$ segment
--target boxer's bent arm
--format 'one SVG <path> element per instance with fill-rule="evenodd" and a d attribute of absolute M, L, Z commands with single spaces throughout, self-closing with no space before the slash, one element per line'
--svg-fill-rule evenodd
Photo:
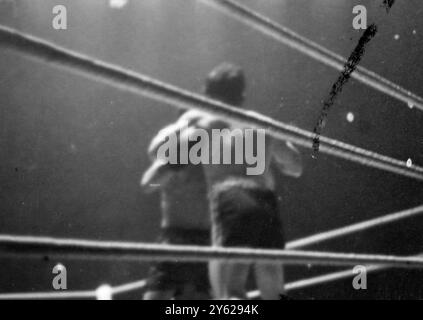
<path fill-rule="evenodd" d="M 276 139 L 269 135 L 266 135 L 266 142 L 272 143 L 271 151 L 272 153 L 272 162 L 274 162 L 279 171 L 286 175 L 298 178 L 302 175 L 303 169 L 302 162 L 302 158 L 300 153 L 294 145 L 290 142 L 281 141 Z M 255 111 L 248 110 L 247 113 L 253 116 L 260 117 L 263 115 Z"/>
<path fill-rule="evenodd" d="M 189 138 L 194 131 L 195 133 L 195 128 L 187 125 L 192 125 L 194 121 L 193 117 L 186 122 L 186 116 L 182 116 L 177 122 L 161 130 L 153 140 L 149 148 L 149 155 L 153 162 L 143 175 L 141 182 L 141 186 L 147 190 L 145 191 L 153 191 L 159 188 L 163 185 L 167 183 L 170 178 L 175 172 L 185 168 L 185 165 L 179 164 L 171 164 L 164 160 L 157 158 L 157 151 L 162 144 L 166 142 L 167 138 L 170 134 L 176 134 L 178 146 L 174 149 L 178 151 L 177 159 L 179 159 L 180 146 L 181 140 L 188 140 L 187 144 L 189 147 Z"/>
<path fill-rule="evenodd" d="M 272 147 L 272 158 L 280 171 L 284 174 L 293 177 L 297 178 L 301 176 L 303 172 L 302 158 L 300 153 L 297 149 L 291 142 L 279 141 L 269 137 L 271 139 Z"/>

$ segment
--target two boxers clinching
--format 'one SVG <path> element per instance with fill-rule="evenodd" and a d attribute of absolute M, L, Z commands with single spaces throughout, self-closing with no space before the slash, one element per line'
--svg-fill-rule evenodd
<path fill-rule="evenodd" d="M 149 150 L 152 164 L 142 177 L 142 186 L 149 190 L 159 189 L 161 193 L 162 215 L 162 231 L 161 242 L 169 244 L 202 245 L 210 245 L 221 247 L 236 247 L 278 249 L 284 248 L 285 242 L 274 178 L 276 169 L 285 175 L 297 178 L 302 175 L 302 163 L 300 154 L 291 143 L 279 141 L 266 134 L 264 139 L 258 139 L 259 131 L 265 132 L 265 128 L 256 128 L 220 118 L 204 112 L 190 110 L 182 114 L 176 122 L 161 130 L 151 143 Z M 212 297 L 217 299 L 246 298 L 246 284 L 251 264 L 241 263 L 220 260 L 212 261 L 207 265 L 203 263 L 185 263 L 169 262 L 157 264 L 152 267 L 148 281 L 149 289 L 143 298 L 150 299 L 165 299 L 174 298 L 193 299 L 197 298 L 204 299 L 209 297 L 209 279 L 212 290 Z M 230 105 L 240 107 L 244 101 L 245 79 L 243 71 L 239 67 L 223 62 L 207 76 L 204 93 L 209 97 Z M 177 135 L 178 150 L 184 145 L 192 146 L 194 142 L 198 142 L 198 130 L 208 133 L 208 137 L 212 137 L 214 131 L 228 132 L 230 136 L 223 136 L 220 142 L 221 148 L 211 148 L 211 141 L 203 142 L 202 148 L 208 148 L 210 161 L 205 161 L 200 164 L 172 164 L 157 156 L 157 151 L 168 139 L 169 135 Z M 253 265 L 256 283 L 263 299 L 279 299 L 284 292 L 284 281 L 283 266 L 279 264 L 258 262 Z M 233 141 L 244 141 L 244 146 L 252 145 L 265 164 L 264 171 L 260 174 L 247 174 L 248 163 L 238 161 L 230 163 L 214 161 L 225 156 L 218 150 L 230 150 L 232 155 L 245 149 L 236 147 Z M 252 129 L 256 131 L 255 135 L 245 134 Z M 230 133 L 237 132 L 236 136 Z"/>

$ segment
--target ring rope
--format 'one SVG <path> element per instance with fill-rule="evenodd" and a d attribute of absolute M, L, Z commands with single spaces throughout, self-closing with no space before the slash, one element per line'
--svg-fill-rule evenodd
<path fill-rule="evenodd" d="M 14 293 L 0 294 L 0 300 L 50 299 L 63 299 L 98 298 L 97 291 L 79 291 L 57 292 L 42 292 Z M 343 271 L 335 272 L 300 280 L 294 281 L 285 285 L 285 290 L 288 292 L 308 288 L 314 286 L 328 283 L 349 278 L 353 275 L 351 268 Z M 146 289 L 147 280 L 139 280 L 111 288 L 111 293 L 112 297 L 118 295 Z M 390 268 L 386 266 L 380 266 L 368 265 L 366 268 L 366 273 L 368 274 L 388 269 Z M 260 298 L 261 295 L 259 290 L 255 290 L 247 293 L 247 299 L 255 299 Z"/>
<path fill-rule="evenodd" d="M 47 299 L 68 299 L 89 298 L 99 299 L 99 294 L 97 290 L 75 291 L 65 291 L 38 292 L 12 293 L 0 294 L 0 300 L 21 300 L 30 299 L 34 300 Z M 127 293 L 134 291 L 140 290 L 145 288 L 147 283 L 146 280 L 140 280 L 112 287 L 109 287 L 110 293 L 110 298 L 117 295 Z"/>
<path fill-rule="evenodd" d="M 218 116 L 255 126 L 266 128 L 269 134 L 279 139 L 290 141 L 298 145 L 308 148 L 312 148 L 314 133 L 272 119 L 262 115 L 253 114 L 249 112 L 205 97 L 182 89 L 121 67 L 90 58 L 84 55 L 63 48 L 38 38 L 24 34 L 4 26 L 0 26 L 0 45 L 25 53 L 30 56 L 66 68 L 71 71 L 113 86 L 125 91 L 132 92 L 172 106 L 184 109 L 197 109 L 215 114 Z M 321 152 L 371 167 L 376 168 L 423 181 L 423 168 L 415 165 L 410 166 L 405 162 L 325 137 L 320 137 L 320 148 Z"/>
<path fill-rule="evenodd" d="M 304 289 L 314 286 L 322 284 L 326 284 L 332 282 L 349 278 L 354 275 L 351 269 L 347 269 L 347 270 L 325 274 L 320 276 L 317 276 L 292 282 L 285 285 L 285 290 L 289 292 L 290 291 Z M 369 274 L 381 270 L 388 268 L 384 266 L 376 266 L 370 265 L 366 267 L 366 273 Z M 260 298 L 261 294 L 259 290 L 255 290 L 247 293 L 248 299 L 255 299 Z"/>
<path fill-rule="evenodd" d="M 0 300 L 25 300 L 29 299 L 33 300 L 48 299 L 67 299 L 98 298 L 97 291 L 95 290 L 87 290 L 87 291 L 45 292 L 8 293 L 4 294 L 0 294 Z M 322 276 L 320 276 L 296 281 L 285 285 L 285 290 L 290 291 L 302 289 L 312 286 L 333 281 L 351 276 L 351 270 L 347 270 Z M 132 282 L 115 287 L 111 287 L 111 293 L 112 297 L 118 295 L 146 289 L 147 280 L 141 280 Z M 258 290 L 248 292 L 247 297 L 250 299 L 260 298 L 260 290 Z M 375 269 L 380 267 L 371 266 L 372 269 L 367 269 L 368 272 L 374 271 Z"/>
<path fill-rule="evenodd" d="M 338 71 L 342 71 L 347 60 L 340 55 L 314 42 L 286 27 L 233 0 L 198 0 L 201 2 L 218 9 L 222 12 L 234 18 L 248 26 L 295 50 L 300 52 Z M 401 101 L 406 103 L 408 107 L 415 107 L 423 112 L 423 98 L 409 91 L 372 71 L 360 66 L 357 69 L 352 75 L 352 77 L 364 84 Z"/>
<path fill-rule="evenodd" d="M 33 300 L 56 299 L 81 299 L 85 298 L 88 299 L 97 297 L 96 291 L 68 291 L 62 292 L 64 291 L 58 292 L 53 291 L 51 292 L 34 292 L 18 293 L 14 293 L 0 294 L 0 300 L 29 300 L 29 299 Z"/>
<path fill-rule="evenodd" d="M 289 249 L 299 248 L 358 232 L 367 230 L 374 227 L 384 225 L 422 213 L 423 206 L 422 206 L 388 215 L 340 228 L 301 239 L 287 243 L 286 248 Z M 4 294 L 0 294 L 0 299 L 57 299 L 80 298 L 96 298 L 96 291 L 74 291 L 72 292 L 22 293 Z M 306 288 L 312 286 L 326 283 L 347 278 L 351 276 L 351 269 L 347 270 L 328 274 L 307 279 L 297 281 L 284 285 L 287 291 Z M 113 295 L 127 293 L 133 291 L 145 289 L 146 285 L 146 280 L 140 280 L 112 288 Z M 386 269 L 386 266 L 370 266 L 365 267 L 368 273 L 380 270 Z M 260 291 L 252 291 L 247 294 L 250 299 L 260 297 Z"/>
<path fill-rule="evenodd" d="M 98 298 L 96 290 L 88 290 L 86 291 L 46 292 L 9 293 L 4 294 L 0 294 L 0 300 L 23 300 L 30 299 L 34 300 L 45 299 L 65 299 Z M 326 275 L 313 277 L 311 278 L 294 281 L 285 285 L 285 291 L 291 291 L 298 290 L 321 284 L 325 284 L 331 282 L 344 279 L 352 276 L 352 272 L 349 268 L 348 270 L 332 273 Z M 146 289 L 146 280 L 140 280 L 111 288 L 112 297 L 118 295 Z M 255 290 L 247 293 L 247 299 L 254 299 L 259 298 L 261 294 L 259 290 Z M 366 269 L 367 273 L 373 272 L 377 270 L 381 270 L 384 266 L 368 266 Z"/>
<path fill-rule="evenodd" d="M 136 281 L 121 285 L 117 286 L 112 289 L 113 295 L 116 295 L 126 293 L 133 291 L 139 290 L 146 287 L 147 283 L 148 282 L 144 279 L 142 280 Z"/>
<path fill-rule="evenodd" d="M 408 218 L 419 215 L 423 212 L 423 205 L 417 207 L 402 211 L 386 215 L 372 219 L 357 223 L 347 226 L 324 232 L 319 233 L 308 237 L 286 243 L 286 249 L 296 249 L 303 248 L 308 246 L 313 245 L 326 241 L 341 237 L 359 232 L 362 232 L 372 228 L 388 224 L 402 220 Z"/>
<path fill-rule="evenodd" d="M 3 235 L 0 238 L 0 250 L 9 255 L 26 254 L 26 256 L 38 256 L 47 254 L 52 256 L 59 255 L 65 258 L 81 258 L 89 260 L 108 259 L 114 259 L 118 258 L 122 261 L 142 261 L 146 260 L 167 261 L 174 259 L 181 261 L 206 262 L 213 259 L 250 263 L 259 261 L 273 263 L 296 264 L 308 264 L 334 266 L 365 264 L 378 265 L 387 265 L 398 268 L 415 269 L 423 268 L 423 257 L 405 257 L 389 255 L 342 253 L 311 251 L 277 250 L 240 248 L 227 248 L 196 246 L 168 245 L 145 243 L 65 239 L 41 237 Z"/>

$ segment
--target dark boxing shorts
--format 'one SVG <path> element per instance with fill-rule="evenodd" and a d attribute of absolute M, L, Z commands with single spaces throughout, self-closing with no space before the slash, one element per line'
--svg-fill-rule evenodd
<path fill-rule="evenodd" d="M 150 269 L 147 284 L 147 290 L 156 291 L 160 291 L 175 290 L 175 296 L 182 294 L 184 288 L 187 284 L 191 284 L 197 291 L 208 295 L 210 291 L 208 272 L 208 264 L 195 262 L 179 262 L 175 261 L 157 262 Z M 183 245 L 197 245 L 210 246 L 210 230 L 197 230 L 178 228 L 165 228 L 161 230 L 160 243 L 166 244 Z"/>
<path fill-rule="evenodd" d="M 264 188 L 255 182 L 244 179 L 232 179 L 215 185 L 212 189 L 210 195 L 210 200 L 212 220 L 212 241 L 214 245 L 229 247 L 238 247 L 280 249 L 284 248 L 285 242 L 282 223 L 278 208 L 278 200 L 273 190 Z"/>

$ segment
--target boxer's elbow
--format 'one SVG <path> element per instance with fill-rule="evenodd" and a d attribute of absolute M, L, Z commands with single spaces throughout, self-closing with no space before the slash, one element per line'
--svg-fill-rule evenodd
<path fill-rule="evenodd" d="M 157 190 L 156 184 L 154 182 L 151 178 L 151 177 L 144 173 L 140 181 L 140 185 L 143 192 L 148 194 L 153 192 Z"/>
<path fill-rule="evenodd" d="M 303 162 L 301 154 L 299 151 L 295 152 L 291 163 L 290 166 L 291 176 L 295 178 L 298 178 L 302 176 L 303 174 Z"/>
<path fill-rule="evenodd" d="M 156 161 L 150 167 L 143 175 L 140 182 L 140 185 L 143 190 L 148 193 L 155 191 L 161 187 L 162 185 L 166 183 L 170 175 L 169 171 L 166 165 L 160 161 Z"/>
<path fill-rule="evenodd" d="M 300 164 L 293 164 L 295 165 L 290 165 L 289 168 L 285 168 L 284 171 L 285 174 L 291 177 L 296 178 L 300 178 L 303 174 L 303 166 Z"/>
<path fill-rule="evenodd" d="M 144 173 L 141 178 L 140 183 L 141 188 L 145 189 L 144 190 L 148 188 L 151 183 L 151 177 L 146 174 L 148 173 Z"/>
<path fill-rule="evenodd" d="M 294 178 L 298 178 L 302 176 L 303 172 L 303 164 L 301 154 L 298 152 L 293 152 L 286 156 L 281 158 L 283 159 L 277 159 L 277 164 L 278 162 L 279 169 L 282 173 L 286 175 Z"/>

